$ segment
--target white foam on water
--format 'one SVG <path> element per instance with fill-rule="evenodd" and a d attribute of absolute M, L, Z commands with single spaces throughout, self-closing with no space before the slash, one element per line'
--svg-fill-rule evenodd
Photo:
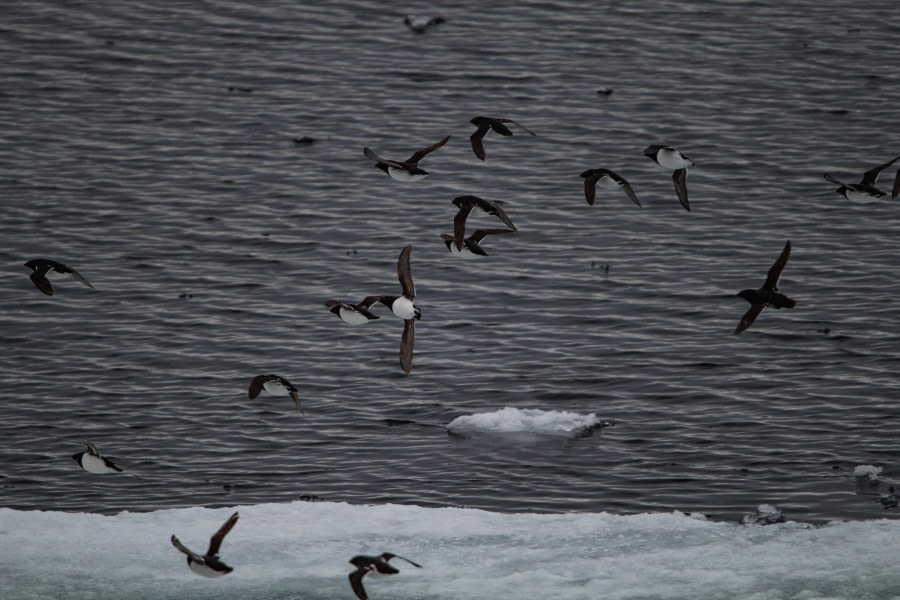
<path fill-rule="evenodd" d="M 398 561 L 399 576 L 364 581 L 371 599 L 393 599 L 636 599 L 677 598 L 783 600 L 900 598 L 900 521 L 841 522 L 818 528 L 789 523 L 759 527 L 708 521 L 679 513 L 622 515 L 604 513 L 570 514 L 502 514 L 479 510 L 391 505 L 365 506 L 344 504 L 296 502 L 215 509 L 191 508 L 103 516 L 94 514 L 0 510 L 0 582 L 3 599 L 91 598 L 96 599 L 238 598 L 271 599 L 354 599 L 346 576 L 352 569 L 347 560 L 355 554 L 391 551 L 423 564 L 422 570 Z M 201 578 L 189 571 L 184 558 L 168 541 L 173 532 L 190 548 L 204 552 L 210 536 L 235 509 L 241 518 L 222 545 L 221 556 L 235 571 L 216 580 Z"/>
<path fill-rule="evenodd" d="M 854 468 L 854 477 L 859 478 L 866 478 L 871 481 L 877 481 L 881 472 L 884 468 L 871 465 L 859 465 Z"/>
<path fill-rule="evenodd" d="M 448 430 L 455 434 L 485 433 L 550 435 L 572 437 L 583 435 L 595 428 L 603 425 L 603 421 L 596 415 L 591 413 L 585 414 L 563 411 L 549 411 L 537 409 L 521 409 L 506 407 L 497 411 L 461 416 L 454 419 L 447 425 Z"/>

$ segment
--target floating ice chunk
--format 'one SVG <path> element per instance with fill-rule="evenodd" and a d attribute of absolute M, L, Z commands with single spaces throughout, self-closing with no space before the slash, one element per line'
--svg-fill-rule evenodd
<path fill-rule="evenodd" d="M 867 478 L 871 481 L 877 481 L 882 470 L 882 467 L 878 467 L 871 465 L 857 465 L 854 470 L 854 476 L 858 478 Z"/>
<path fill-rule="evenodd" d="M 761 504 L 758 508 L 756 514 L 749 514 L 744 516 L 741 522 L 744 524 L 766 525 L 778 523 L 783 523 L 787 520 L 782 513 L 782 511 L 771 505 L 765 504 Z"/>
<path fill-rule="evenodd" d="M 455 434 L 482 433 L 499 433 L 503 434 L 516 433 L 578 437 L 590 434 L 595 429 L 609 424 L 592 413 L 584 414 L 562 411 L 548 411 L 537 409 L 519 409 L 507 407 L 497 411 L 461 416 L 450 422 L 447 427 L 450 432 Z"/>

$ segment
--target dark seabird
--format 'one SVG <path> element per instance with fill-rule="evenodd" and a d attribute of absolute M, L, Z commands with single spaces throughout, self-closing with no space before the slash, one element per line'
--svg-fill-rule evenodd
<path fill-rule="evenodd" d="M 446 19 L 438 15 L 436 16 L 427 16 L 409 15 L 405 17 L 404 22 L 410 30 L 420 35 L 430 28 L 446 22 Z"/>
<path fill-rule="evenodd" d="M 769 271 L 766 280 L 760 289 L 746 289 L 736 294 L 750 303 L 751 307 L 743 316 L 733 334 L 739 334 L 751 326 L 766 305 L 779 309 L 784 308 L 792 308 L 796 305 L 796 301 L 779 292 L 777 286 L 779 278 L 789 258 L 791 250 L 791 244 L 788 239 L 782 252 Z"/>
<path fill-rule="evenodd" d="M 269 393 L 276 396 L 281 396 L 290 395 L 295 404 L 302 414 L 305 414 L 301 406 L 297 388 L 287 380 L 277 375 L 271 374 L 266 375 L 259 375 L 253 378 L 250 383 L 248 395 L 251 400 L 255 399 L 264 388 Z"/>
<path fill-rule="evenodd" d="M 414 304 L 415 288 L 411 274 L 410 259 L 412 245 L 407 245 L 401 252 L 398 261 L 398 278 L 402 288 L 402 296 L 377 296 L 366 299 L 374 298 L 373 302 L 377 301 L 388 306 L 395 315 L 404 320 L 404 329 L 401 340 L 400 353 L 400 361 L 403 371 L 407 374 L 411 373 L 414 338 L 415 320 L 421 319 L 421 310 Z"/>
<path fill-rule="evenodd" d="M 536 134 L 520 124 L 510 119 L 496 118 L 483 116 L 478 116 L 469 121 L 478 128 L 470 137 L 471 146 L 475 154 L 480 160 L 484 161 L 486 156 L 483 144 L 483 139 L 487 134 L 492 133 L 498 134 L 504 136 L 512 136 L 513 132 L 504 124 L 511 123 L 521 128 L 533 136 L 537 135 Z"/>
<path fill-rule="evenodd" d="M 480 229 L 475 231 L 471 236 L 464 238 L 464 242 L 462 248 L 458 249 L 455 243 L 456 237 L 448 234 L 442 234 L 441 237 L 452 254 L 466 258 L 470 258 L 480 256 L 488 256 L 487 252 L 481 247 L 480 242 L 488 235 L 496 234 L 515 233 L 512 229 L 497 228 L 495 229 Z"/>
<path fill-rule="evenodd" d="M 830 182 L 840 186 L 835 191 L 842 195 L 848 200 L 855 203 L 869 203 L 886 196 L 886 193 L 875 187 L 880 172 L 894 164 L 900 157 L 895 158 L 864 173 L 861 181 L 857 184 L 846 184 L 834 178 L 828 173 L 824 173 L 824 178 Z M 900 194 L 900 169 L 898 169 L 892 188 L 892 201 Z"/>
<path fill-rule="evenodd" d="M 330 300 L 325 302 L 326 307 L 333 313 L 338 316 L 344 321 L 351 324 L 361 324 L 380 318 L 369 310 L 370 306 L 381 299 L 379 296 L 368 296 L 357 304 L 344 303 L 336 300 Z"/>
<path fill-rule="evenodd" d="M 450 138 L 449 134 L 437 143 L 414 153 L 410 158 L 405 161 L 394 161 L 381 158 L 372 151 L 368 147 L 364 148 L 364 155 L 376 162 L 376 167 L 382 170 L 389 175 L 392 179 L 403 182 L 417 181 L 426 177 L 429 173 L 417 165 L 426 156 L 433 151 L 445 145 Z"/>
<path fill-rule="evenodd" d="M 592 206 L 594 204 L 596 188 L 597 185 L 605 189 L 613 190 L 622 188 L 630 199 L 637 205 L 642 206 L 629 183 L 622 177 L 616 173 L 608 169 L 602 168 L 585 170 L 580 176 L 585 179 L 584 184 L 584 190 L 587 203 Z"/>
<path fill-rule="evenodd" d="M 91 443 L 87 441 L 83 441 L 87 448 L 87 451 L 74 454 L 72 457 L 80 466 L 85 471 L 96 474 L 121 473 L 125 471 L 124 469 L 103 456 L 97 448 Z"/>
<path fill-rule="evenodd" d="M 686 183 L 687 168 L 695 163 L 675 148 L 661 145 L 651 145 L 646 148 L 643 153 L 651 159 L 666 168 L 673 169 L 673 173 L 672 177 L 674 182 L 677 195 L 682 205 L 686 210 L 690 211 Z"/>
<path fill-rule="evenodd" d="M 349 562 L 356 567 L 356 570 L 350 573 L 348 577 L 353 591 L 360 600 L 368 600 L 362 581 L 367 574 L 380 575 L 392 575 L 400 573 L 398 569 L 389 564 L 389 561 L 395 558 L 401 559 L 418 568 L 422 568 L 422 566 L 406 558 L 387 552 L 377 556 L 364 556 L 362 555 L 351 558 Z"/>
<path fill-rule="evenodd" d="M 93 288 L 93 287 L 82 275 L 75 270 L 61 263 L 47 259 L 34 259 L 24 263 L 24 266 L 33 270 L 30 277 L 35 286 L 42 292 L 47 295 L 53 295 L 53 290 L 48 278 L 58 278 L 64 276 L 70 276 L 87 286 Z"/>
<path fill-rule="evenodd" d="M 497 216 L 510 230 L 517 231 L 517 229 L 505 212 L 498 201 L 489 201 L 473 195 L 458 196 L 452 201 L 459 209 L 454 219 L 454 239 L 457 249 L 461 252 L 464 242 L 466 220 L 470 215 L 475 216 L 488 215 Z"/>
<path fill-rule="evenodd" d="M 202 576 L 212 578 L 221 576 L 232 572 L 233 568 L 221 561 L 219 557 L 219 550 L 224 538 L 233 527 L 238 519 L 238 512 L 234 512 L 229 518 L 210 539 L 210 543 L 206 555 L 200 556 L 183 545 L 175 535 L 171 535 L 171 542 L 179 551 L 186 555 L 189 568 L 195 573 Z"/>

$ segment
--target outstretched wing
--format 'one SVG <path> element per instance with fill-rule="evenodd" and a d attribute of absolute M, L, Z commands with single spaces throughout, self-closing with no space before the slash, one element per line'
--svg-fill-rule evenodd
<path fill-rule="evenodd" d="M 782 271 L 784 268 L 789 258 L 791 250 L 791 244 L 788 239 L 782 252 L 769 271 L 766 280 L 761 289 L 766 290 L 777 290 L 777 284 Z"/>
<path fill-rule="evenodd" d="M 403 167 L 400 163 L 386 159 L 381 158 L 368 148 L 366 147 L 364 151 L 365 156 L 379 163 L 394 167 L 394 168 L 403 169 Z"/>
<path fill-rule="evenodd" d="M 410 299 L 415 298 L 415 288 L 411 274 L 410 259 L 412 247 L 411 244 L 404 247 L 398 259 L 398 278 L 402 288 L 404 296 Z"/>
<path fill-rule="evenodd" d="M 381 300 L 383 296 L 379 295 L 366 296 L 362 301 L 358 303 L 358 306 L 363 308 L 368 309 L 375 303 Z"/>
<path fill-rule="evenodd" d="M 475 154 L 480 160 L 485 161 L 486 156 L 483 144 L 483 138 L 490 129 L 490 125 L 486 123 L 481 123 L 478 128 L 470 137 L 471 146 Z"/>
<path fill-rule="evenodd" d="M 851 187 L 846 184 L 836 179 L 828 173 L 824 173 L 824 178 L 828 181 L 837 185 L 845 187 Z"/>
<path fill-rule="evenodd" d="M 79 272 L 72 268 L 68 267 L 70 275 L 75 279 L 85 285 L 89 287 L 94 288 Z"/>
<path fill-rule="evenodd" d="M 511 123 L 519 127 L 527 132 L 533 136 L 536 136 L 536 134 L 524 126 L 517 122 L 513 120 L 509 119 L 498 119 L 503 123 Z"/>
<path fill-rule="evenodd" d="M 369 571 L 369 569 L 360 567 L 356 571 L 352 572 L 348 575 L 351 587 L 356 596 L 361 600 L 368 600 L 368 597 L 362 583 L 363 578 Z"/>
<path fill-rule="evenodd" d="M 473 202 L 459 202 L 458 205 L 460 208 L 454 218 L 454 242 L 458 250 L 461 250 L 464 241 L 466 220 L 473 209 L 475 205 Z"/>
<path fill-rule="evenodd" d="M 751 326 L 764 308 L 764 304 L 754 304 L 743 316 L 737 327 L 733 333 L 735 335 L 739 334 Z"/>
<path fill-rule="evenodd" d="M 687 168 L 682 168 L 674 171 L 672 176 L 679 201 L 684 208 L 689 211 L 691 210 L 688 199 L 688 195 L 686 185 Z"/>
<path fill-rule="evenodd" d="M 411 372 L 412 365 L 415 327 L 415 319 L 404 320 L 404 329 L 401 340 L 400 351 L 400 361 L 401 367 L 407 375 Z"/>
<path fill-rule="evenodd" d="M 234 512 L 229 518 L 211 538 L 208 550 L 207 551 L 207 555 L 214 556 L 218 555 L 220 547 L 224 538 L 237 522 L 238 518 L 238 512 Z"/>
<path fill-rule="evenodd" d="M 249 388 L 248 393 L 249 399 L 253 400 L 259 395 L 263 388 L 264 383 L 272 379 L 272 376 L 268 375 L 258 375 L 252 379 Z"/>
<path fill-rule="evenodd" d="M 448 135 L 440 141 L 429 147 L 418 151 L 409 158 L 407 162 L 411 163 L 416 164 L 420 161 L 426 156 L 430 153 L 446 144 L 451 136 Z"/>
<path fill-rule="evenodd" d="M 864 185 L 874 186 L 881 171 L 895 163 L 900 157 L 895 157 L 895 158 L 887 162 L 864 173 L 860 183 Z"/>
<path fill-rule="evenodd" d="M 898 169 L 893 185 L 892 190 L 892 200 L 897 198 L 898 195 L 900 195 L 900 169 Z"/>
<path fill-rule="evenodd" d="M 499 228 L 490 228 L 486 229 L 480 229 L 475 231 L 469 238 L 475 243 L 479 243 L 488 235 L 511 233 L 516 233 L 516 231 L 511 229 Z"/>
<path fill-rule="evenodd" d="M 202 564 L 204 563 L 204 559 L 200 556 L 190 550 L 180 542 L 180 540 L 173 534 L 171 537 L 171 543 L 181 552 L 186 555 L 195 562 Z"/>
<path fill-rule="evenodd" d="M 584 190 L 586 201 L 592 207 L 595 201 L 596 189 L 596 184 L 603 175 L 598 173 L 593 175 L 587 176 L 584 181 Z"/>
<path fill-rule="evenodd" d="M 48 279 L 43 272 L 37 271 L 33 271 L 30 276 L 30 278 L 34 285 L 43 293 L 50 296 L 53 296 L 53 289 Z"/>
<path fill-rule="evenodd" d="M 415 562 L 401 556 L 389 553 L 385 553 L 381 555 L 385 558 L 386 561 L 392 560 L 390 559 L 397 558 L 403 560 L 408 563 L 418 568 L 422 568 L 422 566 Z M 390 558 L 387 558 L 389 554 Z"/>

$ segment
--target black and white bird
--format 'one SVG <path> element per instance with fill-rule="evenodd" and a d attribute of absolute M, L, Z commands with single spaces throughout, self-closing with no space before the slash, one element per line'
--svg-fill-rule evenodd
<path fill-rule="evenodd" d="M 102 455 L 95 445 L 85 440 L 83 443 L 87 446 L 87 451 L 76 453 L 72 457 L 82 469 L 90 473 L 98 474 L 119 473 L 125 472 L 125 469 L 114 463 Z"/>
<path fill-rule="evenodd" d="M 175 535 L 171 535 L 171 542 L 178 550 L 187 556 L 187 564 L 192 571 L 199 575 L 210 578 L 218 577 L 232 572 L 233 568 L 222 561 L 219 556 L 220 547 L 225 537 L 234 526 L 238 519 L 238 512 L 234 512 L 229 518 L 210 539 L 209 546 L 206 553 L 202 556 L 185 547 Z"/>
<path fill-rule="evenodd" d="M 515 230 L 502 228 L 489 228 L 485 229 L 478 229 L 471 235 L 464 238 L 462 248 L 457 248 L 455 235 L 443 234 L 441 236 L 450 253 L 465 258 L 471 258 L 488 256 L 487 252 L 481 247 L 480 242 L 488 235 L 515 233 Z"/>
<path fill-rule="evenodd" d="M 469 216 L 476 217 L 487 215 L 495 216 L 509 228 L 513 231 L 518 231 L 516 227 L 503 209 L 500 201 L 491 201 L 472 195 L 465 195 L 454 198 L 453 203 L 459 209 L 454 218 L 454 242 L 458 251 L 462 251 L 464 244 L 466 223 Z"/>
<path fill-rule="evenodd" d="M 522 125 L 510 119 L 488 117 L 484 116 L 477 116 L 469 121 L 478 128 L 470 137 L 471 146 L 475 154 L 483 162 L 486 158 L 483 142 L 484 137 L 489 134 L 498 134 L 504 136 L 512 136 L 513 132 L 506 125 L 507 123 L 516 125 L 534 137 L 536 134 Z"/>
<path fill-rule="evenodd" d="M 689 211 L 691 210 L 686 186 L 687 167 L 693 166 L 695 163 L 676 149 L 672 147 L 660 145 L 650 145 L 643 152 L 647 157 L 664 167 L 673 170 L 672 176 L 678 198 L 683 207 Z"/>
<path fill-rule="evenodd" d="M 388 552 L 376 556 L 367 556 L 361 555 L 351 558 L 349 562 L 356 567 L 355 571 L 351 572 L 348 576 L 352 590 L 360 600 L 369 600 L 363 585 L 363 578 L 368 574 L 385 576 L 398 574 L 399 570 L 388 563 L 395 558 L 405 561 L 417 568 L 422 568 L 422 566 L 408 559 Z"/>
<path fill-rule="evenodd" d="M 624 190 L 626 194 L 637 206 L 642 206 L 631 186 L 626 180 L 615 172 L 604 168 L 585 170 L 580 176 L 584 179 L 584 189 L 586 201 L 589 205 L 593 206 L 595 200 L 596 188 L 599 185 L 602 189 L 615 190 L 620 188 Z"/>
<path fill-rule="evenodd" d="M 272 374 L 255 376 L 251 381 L 248 392 L 249 399 L 253 400 L 264 390 L 273 395 L 278 396 L 290 396 L 301 413 L 305 415 L 300 402 L 297 388 L 286 379 L 277 375 Z"/>
<path fill-rule="evenodd" d="M 30 277 L 31 280 L 38 289 L 45 294 L 52 296 L 54 293 L 49 278 L 60 278 L 65 276 L 69 276 L 89 287 L 94 288 L 78 271 L 63 264 L 49 259 L 34 259 L 24 263 L 24 266 L 32 270 Z"/>
<path fill-rule="evenodd" d="M 835 191 L 851 202 L 863 204 L 873 202 L 887 195 L 875 186 L 881 171 L 893 165 L 900 157 L 895 158 L 864 173 L 861 181 L 857 184 L 846 184 L 836 179 L 828 173 L 824 173 L 824 178 L 830 182 L 840 186 Z M 892 188 L 892 201 L 900 194 L 900 169 L 898 169 Z"/>
<path fill-rule="evenodd" d="M 411 373 L 415 327 L 415 320 L 421 319 L 421 310 L 414 304 L 415 288 L 411 273 L 410 258 L 412 245 L 406 245 L 401 252 L 398 261 L 398 277 L 402 290 L 402 296 L 375 296 L 373 302 L 377 301 L 389 307 L 394 315 L 404 320 L 404 329 L 401 340 L 400 353 L 400 362 L 402 370 L 407 374 Z"/>
<path fill-rule="evenodd" d="M 784 308 L 792 308 L 796 305 L 796 301 L 779 292 L 777 286 L 781 273 L 788 261 L 791 250 L 791 244 L 788 240 L 780 255 L 768 272 L 767 277 L 762 287 L 758 289 L 746 289 L 736 294 L 751 304 L 751 308 L 745 313 L 734 332 L 736 336 L 751 326 L 762 311 L 764 307 L 769 306 L 779 309 Z"/>
<path fill-rule="evenodd" d="M 426 156 L 435 150 L 445 145 L 451 137 L 448 135 L 437 143 L 416 152 L 406 161 L 395 161 L 381 158 L 367 147 L 363 149 L 365 156 L 375 161 L 375 166 L 389 175 L 392 179 L 403 182 L 409 182 L 421 180 L 429 174 L 428 172 L 418 166 L 418 163 Z"/>
<path fill-rule="evenodd" d="M 439 15 L 433 16 L 409 15 L 405 17 L 404 22 L 410 30 L 418 34 L 423 34 L 429 29 L 445 22 L 446 22 L 446 19 Z"/>
<path fill-rule="evenodd" d="M 345 322 L 351 324 L 362 324 L 380 318 L 369 310 L 372 305 L 380 300 L 380 296 L 368 296 L 357 304 L 346 303 L 335 300 L 329 300 L 325 302 L 326 307 Z"/>

